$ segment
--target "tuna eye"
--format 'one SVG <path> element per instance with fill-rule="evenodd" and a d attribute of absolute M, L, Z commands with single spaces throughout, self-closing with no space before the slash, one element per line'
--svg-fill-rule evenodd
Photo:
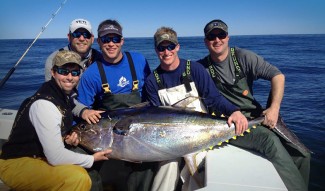
<path fill-rule="evenodd" d="M 86 125 L 85 124 L 81 124 L 80 127 L 81 130 L 85 130 L 86 129 Z"/>

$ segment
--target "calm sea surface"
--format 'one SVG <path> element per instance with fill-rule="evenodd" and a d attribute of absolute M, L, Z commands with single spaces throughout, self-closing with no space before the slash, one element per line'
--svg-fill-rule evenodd
<path fill-rule="evenodd" d="M 308 148 L 314 152 L 311 163 L 310 186 L 311 191 L 325 189 L 324 177 L 325 175 L 325 65 L 325 35 L 274 35 L 262 36 L 233 36 L 230 40 L 231 45 L 249 49 L 257 53 L 262 56 L 268 61 L 279 68 L 286 75 L 285 93 L 281 109 L 281 113 L 287 125 L 301 140 Z M 11 77 L 0 90 L 0 108 L 17 109 L 23 100 L 27 97 L 32 95 L 44 81 L 44 66 L 47 56 L 53 51 L 66 45 L 68 39 L 39 39 L 33 46 L 17 67 Z M 19 40 L 0 40 L 0 79 L 4 78 L 8 71 L 13 67 L 29 46 L 33 39 L 25 40 Z M 143 53 L 146 57 L 152 69 L 156 68 L 158 64 L 158 60 L 153 49 L 153 38 L 126 38 L 123 49 Z M 208 54 L 203 42 L 203 37 L 181 37 L 179 40 L 181 47 L 179 54 L 181 58 L 196 60 Z M 265 105 L 269 87 L 268 83 L 258 80 L 255 84 L 254 92 L 258 101 Z M 97 42 L 93 46 L 98 49 Z"/>

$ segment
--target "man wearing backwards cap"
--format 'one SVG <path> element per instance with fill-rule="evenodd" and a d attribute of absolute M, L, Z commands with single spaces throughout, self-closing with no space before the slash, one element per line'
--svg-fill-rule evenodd
<path fill-rule="evenodd" d="M 221 20 L 212 20 L 204 26 L 205 44 L 210 54 L 198 61 L 203 65 L 212 77 L 219 91 L 231 102 L 241 108 L 242 112 L 246 117 L 253 118 L 257 117 L 263 114 L 266 117 L 263 123 L 265 126 L 258 127 L 244 136 L 239 137 L 235 140 L 230 140 L 230 144 L 259 152 L 272 162 L 288 190 L 308 190 L 310 160 L 310 153 L 298 150 L 291 144 L 285 141 L 280 141 L 281 137 L 279 137 L 272 131 L 265 127 L 274 128 L 278 120 L 280 107 L 284 91 L 284 86 L 285 78 L 279 69 L 267 62 L 260 56 L 250 51 L 236 47 L 234 49 L 229 47 L 228 44 L 230 38 L 228 34 L 228 26 Z M 253 81 L 259 79 L 263 79 L 271 81 L 271 88 L 268 106 L 265 110 L 262 107 L 253 97 Z"/>
<path fill-rule="evenodd" d="M 83 73 L 78 86 L 78 100 L 83 104 L 92 109 L 112 110 L 120 108 L 126 108 L 141 103 L 144 99 L 142 89 L 145 79 L 150 74 L 150 69 L 147 60 L 142 54 L 135 52 L 125 52 L 121 50 L 124 43 L 122 28 L 118 21 L 109 19 L 100 23 L 98 27 L 98 36 L 97 41 L 103 54 L 103 59 L 93 64 Z M 124 162 L 118 161 L 113 161 L 118 165 L 124 165 L 124 163 L 132 168 L 132 172 L 128 178 L 128 183 L 124 183 L 124 186 L 128 186 L 128 190 L 150 190 L 151 183 L 153 175 L 153 170 L 156 166 L 156 163 L 144 163 L 140 164 Z"/>
<path fill-rule="evenodd" d="M 95 161 L 108 160 L 107 155 L 112 151 L 108 150 L 98 152 L 92 155 L 80 154 L 67 149 L 65 145 L 77 146 L 79 142 L 76 132 L 69 135 L 72 125 L 72 102 L 71 93 L 78 83 L 82 66 L 80 57 L 77 53 L 67 50 L 63 50 L 58 52 L 54 58 L 51 73 L 53 78 L 49 81 L 44 83 L 32 97 L 26 99 L 21 105 L 16 117 L 13 128 L 8 140 L 3 146 L 0 158 L 0 179 L 7 185 L 14 190 L 80 190 L 89 191 L 92 183 L 87 171 L 83 168 L 89 168 L 93 165 Z"/>
<path fill-rule="evenodd" d="M 189 97 L 201 97 L 205 99 L 201 100 L 198 99 L 185 106 L 200 112 L 208 112 L 208 110 L 213 109 L 228 116 L 228 124 L 236 123 L 236 134 L 241 134 L 247 129 L 248 125 L 247 119 L 241 113 L 238 108 L 232 104 L 221 95 L 215 87 L 213 81 L 203 67 L 199 63 L 179 58 L 178 53 L 180 46 L 177 39 L 177 34 L 172 28 L 166 27 L 161 27 L 156 32 L 154 36 L 155 48 L 156 53 L 160 61 L 160 65 L 155 69 L 153 73 L 149 75 L 145 83 L 145 88 L 148 95 L 148 99 L 153 105 L 158 106 L 173 105 Z M 179 171 L 178 168 L 179 159 L 169 161 L 160 162 L 160 168 L 155 178 L 153 185 L 153 190 L 175 190 L 178 180 Z M 188 177 L 184 177 L 186 182 Z"/>

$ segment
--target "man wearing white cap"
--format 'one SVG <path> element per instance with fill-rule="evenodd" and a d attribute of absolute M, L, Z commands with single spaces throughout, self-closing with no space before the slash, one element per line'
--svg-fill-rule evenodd
<path fill-rule="evenodd" d="M 77 53 L 81 56 L 81 62 L 83 66 L 83 69 L 85 69 L 95 61 L 101 58 L 101 53 L 98 51 L 92 48 L 91 47 L 94 41 L 94 36 L 92 32 L 92 28 L 90 22 L 84 19 L 76 19 L 71 22 L 71 23 L 69 27 L 69 32 L 67 35 L 69 43 L 69 44 L 63 48 L 60 49 L 55 51 L 47 58 L 45 66 L 45 81 L 49 81 L 51 78 L 51 69 L 54 56 L 56 55 L 58 51 L 63 50 L 71 50 Z"/>
<path fill-rule="evenodd" d="M 49 81 L 52 77 L 51 72 L 54 56 L 60 51 L 65 50 L 71 50 L 77 53 L 81 58 L 82 72 L 98 59 L 99 61 L 102 57 L 101 53 L 95 49 L 91 47 L 94 41 L 94 36 L 92 32 L 92 28 L 91 23 L 87 20 L 79 18 L 81 19 L 76 19 L 72 21 L 69 27 L 69 32 L 67 35 L 69 43 L 68 45 L 60 49 L 55 51 L 47 58 L 45 66 L 45 81 Z M 73 114 L 76 116 L 81 117 L 89 123 L 96 123 L 100 117 L 99 116 L 99 112 L 92 110 L 87 110 L 85 105 L 75 101 L 76 106 L 73 110 Z"/>

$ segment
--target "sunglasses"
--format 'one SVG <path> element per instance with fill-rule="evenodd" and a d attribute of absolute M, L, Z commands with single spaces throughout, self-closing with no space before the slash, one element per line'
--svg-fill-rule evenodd
<path fill-rule="evenodd" d="M 114 43 L 120 43 L 122 38 L 123 37 L 117 36 L 112 37 L 106 36 L 102 36 L 104 37 L 100 37 L 101 41 L 104 43 L 110 43 L 112 41 Z"/>
<path fill-rule="evenodd" d="M 206 36 L 206 39 L 210 41 L 214 41 L 217 37 L 218 38 L 221 40 L 222 39 L 224 39 L 229 35 L 225 32 L 221 32 L 217 34 L 210 34 Z"/>
<path fill-rule="evenodd" d="M 80 38 L 81 36 L 81 34 L 84 38 L 89 39 L 93 36 L 88 32 L 72 32 L 74 33 L 70 33 L 73 37 L 74 38 Z"/>
<path fill-rule="evenodd" d="M 157 48 L 158 51 L 161 52 L 165 51 L 167 49 L 169 51 L 171 51 L 175 49 L 176 45 L 174 44 L 170 44 L 166 46 L 158 45 Z"/>
<path fill-rule="evenodd" d="M 80 73 L 80 69 L 78 70 L 71 70 L 63 68 L 56 68 L 55 70 L 58 74 L 66 76 L 67 76 L 70 72 L 72 76 L 79 76 L 81 72 Z"/>

